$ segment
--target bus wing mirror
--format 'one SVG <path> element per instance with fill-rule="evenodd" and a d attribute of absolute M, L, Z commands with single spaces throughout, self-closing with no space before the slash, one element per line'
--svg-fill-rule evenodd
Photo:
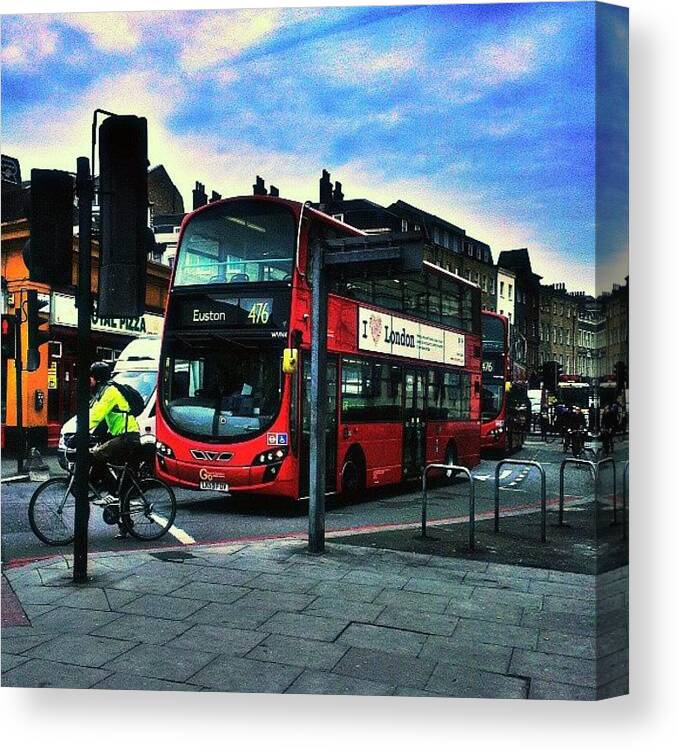
<path fill-rule="evenodd" d="M 283 360 L 282 365 L 283 373 L 288 374 L 292 374 L 296 372 L 298 368 L 298 349 L 292 348 L 286 348 L 283 352 Z"/>

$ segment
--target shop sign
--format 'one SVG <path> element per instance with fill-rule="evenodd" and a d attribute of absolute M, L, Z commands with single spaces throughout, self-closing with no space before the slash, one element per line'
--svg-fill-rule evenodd
<path fill-rule="evenodd" d="M 91 320 L 92 330 L 114 333 L 129 336 L 158 336 L 162 334 L 163 316 L 146 313 L 142 316 L 129 318 L 100 318 L 97 314 L 95 305 Z M 77 310 L 74 297 L 58 293 L 53 293 L 50 320 L 50 324 L 68 327 L 77 327 Z"/>

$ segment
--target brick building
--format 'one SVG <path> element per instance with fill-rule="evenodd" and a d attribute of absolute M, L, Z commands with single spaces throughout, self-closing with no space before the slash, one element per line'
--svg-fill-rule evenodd
<path fill-rule="evenodd" d="M 539 352 L 540 288 L 541 276 L 535 273 L 532 268 L 528 248 L 521 248 L 501 252 L 498 259 L 497 266 L 502 269 L 509 269 L 515 276 L 515 324 L 525 341 L 525 358 L 526 374 L 528 378 L 538 375 L 539 369 Z"/>

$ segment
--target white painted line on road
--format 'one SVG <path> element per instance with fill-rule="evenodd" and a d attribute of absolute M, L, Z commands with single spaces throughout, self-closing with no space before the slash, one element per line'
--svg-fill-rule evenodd
<path fill-rule="evenodd" d="M 173 525 L 166 531 L 183 544 L 188 545 L 196 543 L 195 539 L 186 532 L 175 525 Z M 151 518 L 160 525 L 165 526 L 168 520 L 155 513 L 151 513 Z"/>
<path fill-rule="evenodd" d="M 510 469 L 507 469 L 509 470 L 503 470 L 500 474 L 499 479 L 502 480 L 506 478 L 512 474 L 514 470 Z"/>
<path fill-rule="evenodd" d="M 30 477 L 27 475 L 15 475 L 9 477 L 1 478 L 0 483 L 16 482 L 25 480 Z"/>

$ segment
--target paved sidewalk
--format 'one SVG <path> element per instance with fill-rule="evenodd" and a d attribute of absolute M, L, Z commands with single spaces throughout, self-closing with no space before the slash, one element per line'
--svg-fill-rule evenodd
<path fill-rule="evenodd" d="M 2 608 L 13 616 L 2 629 L 2 686 L 427 696 L 579 699 L 584 700 L 621 695 L 628 690 L 627 567 L 596 576 L 329 543 L 325 556 L 310 556 L 299 539 L 219 546 L 196 546 L 187 551 L 99 553 L 91 561 L 92 582 L 80 587 L 71 583 L 69 558 L 57 558 L 3 571 L 19 604 L 29 620 L 17 619 L 16 607 Z"/>

